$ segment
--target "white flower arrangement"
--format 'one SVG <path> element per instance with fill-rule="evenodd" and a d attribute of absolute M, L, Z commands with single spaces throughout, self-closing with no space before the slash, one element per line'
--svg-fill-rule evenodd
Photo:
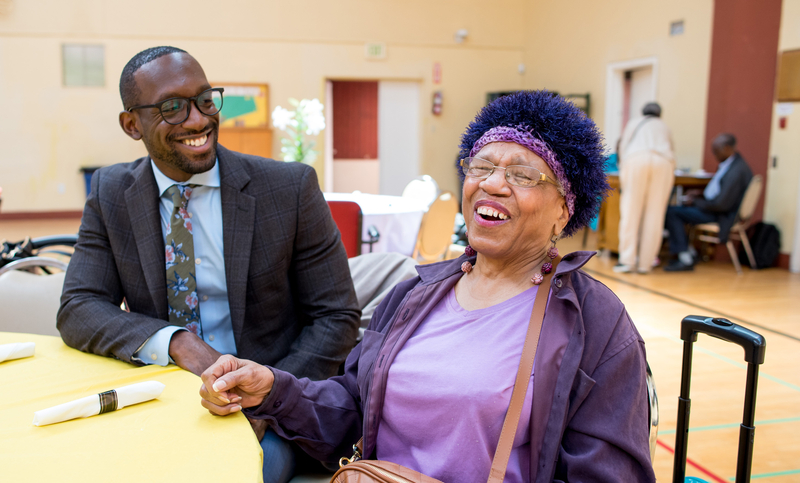
<path fill-rule="evenodd" d="M 304 136 L 317 136 L 325 127 L 325 119 L 323 113 L 323 104 L 316 98 L 311 100 L 305 99 L 298 101 L 294 99 L 289 99 L 290 104 L 296 109 L 292 112 L 277 105 L 272 114 L 272 120 L 275 127 L 286 132 L 289 136 L 281 139 L 282 145 L 281 151 L 283 155 L 284 161 L 295 161 L 310 164 L 316 159 L 316 153 L 313 149 L 316 143 L 312 140 L 306 143 Z"/>

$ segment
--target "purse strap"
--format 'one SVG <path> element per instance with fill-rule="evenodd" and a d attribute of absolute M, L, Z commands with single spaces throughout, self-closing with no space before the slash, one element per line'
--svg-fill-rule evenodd
<path fill-rule="evenodd" d="M 514 440 L 519 423 L 532 372 L 545 310 L 550 290 L 551 280 L 561 259 L 557 257 L 552 262 L 552 271 L 544 277 L 543 281 L 538 287 L 525 340 L 509 408 L 505 418 L 497 448 L 492 463 L 488 483 L 503 483 Z M 363 436 L 353 446 L 354 454 L 352 458 L 341 458 L 339 463 L 340 467 L 361 459 L 363 454 Z"/>
<path fill-rule="evenodd" d="M 489 476 L 487 483 L 503 483 L 524 403 L 534 365 L 534 361 L 550 289 L 550 283 L 561 257 L 557 257 L 552 263 L 553 267 L 552 271 L 544 277 L 543 281 L 538 288 L 524 345 L 509 408 L 505 418 L 497 448 L 493 459 Z"/>

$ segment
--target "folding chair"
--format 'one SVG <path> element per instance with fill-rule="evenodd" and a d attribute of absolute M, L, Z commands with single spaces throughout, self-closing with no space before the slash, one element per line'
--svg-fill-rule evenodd
<path fill-rule="evenodd" d="M 737 273 L 742 274 L 741 265 L 732 241 L 740 241 L 744 248 L 752 269 L 758 269 L 746 232 L 752 222 L 752 218 L 763 187 L 763 179 L 761 175 L 755 175 L 750 181 L 739 208 L 736 221 L 729 232 L 726 246 Z M 721 243 L 720 234 L 720 228 L 718 223 L 707 223 L 694 226 L 696 238 L 704 242 L 717 244 Z"/>
<path fill-rule="evenodd" d="M 412 257 L 423 263 L 428 263 L 444 259 L 451 243 L 454 232 L 455 219 L 458 212 L 458 202 L 455 196 L 449 192 L 443 192 L 437 197 L 423 217 Z"/>
<path fill-rule="evenodd" d="M 380 240 L 380 235 L 374 226 L 368 226 L 368 240 L 362 240 L 362 227 L 363 215 L 360 207 L 357 202 L 347 201 L 327 201 L 328 205 L 330 209 L 332 216 L 340 232 L 342 241 L 344 245 L 348 258 L 350 258 L 360 255 L 362 251 L 362 244 L 368 244 L 370 254 L 372 251 L 372 245 Z"/>

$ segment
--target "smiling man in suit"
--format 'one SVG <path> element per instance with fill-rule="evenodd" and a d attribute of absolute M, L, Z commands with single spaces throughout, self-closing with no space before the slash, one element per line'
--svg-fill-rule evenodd
<path fill-rule="evenodd" d="M 75 348 L 137 364 L 174 364 L 199 375 L 222 354 L 233 354 L 284 369 L 300 378 L 323 379 L 334 375 L 355 342 L 359 320 L 359 311 L 344 249 L 313 169 L 300 163 L 285 163 L 230 151 L 217 144 L 223 89 L 211 87 L 200 64 L 185 51 L 172 47 L 154 47 L 135 55 L 122 71 L 120 91 L 125 110 L 118 115 L 121 128 L 131 139 L 143 141 L 149 155 L 132 162 L 99 169 L 93 177 L 77 242 L 66 277 L 57 324 L 65 343 Z M 290 445 L 258 422 L 252 421 L 264 451 L 264 482 L 288 481 L 293 471 L 294 459 Z M 129 311 L 119 309 L 124 299 Z"/>

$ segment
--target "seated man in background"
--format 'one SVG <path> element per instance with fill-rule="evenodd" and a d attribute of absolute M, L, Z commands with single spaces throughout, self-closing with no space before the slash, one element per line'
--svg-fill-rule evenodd
<path fill-rule="evenodd" d="M 693 270 L 695 260 L 689 250 L 685 224 L 693 225 L 712 222 L 718 223 L 720 227 L 719 235 L 722 243 L 727 242 L 728 234 L 735 221 L 737 213 L 745 192 L 753 176 L 752 171 L 744 159 L 736 150 L 736 138 L 733 134 L 724 133 L 717 136 L 712 145 L 712 152 L 721 164 L 700 197 L 688 194 L 683 206 L 670 206 L 666 212 L 665 226 L 669 233 L 669 243 L 670 251 L 675 257 L 663 270 L 668 271 L 682 271 Z"/>
<path fill-rule="evenodd" d="M 149 155 L 132 162 L 103 168 L 94 173 L 77 242 L 65 280 L 57 326 L 65 343 L 78 349 L 138 364 L 175 364 L 198 375 L 225 353 L 280 367 L 296 376 L 318 380 L 333 376 L 355 343 L 360 316 L 344 249 L 312 168 L 301 163 L 286 163 L 233 152 L 217 144 L 223 89 L 211 87 L 200 64 L 185 51 L 172 47 L 154 47 L 135 55 L 121 74 L 120 91 L 124 108 L 118 118 L 123 131 L 134 140 L 143 140 Z M 292 447 L 260 421 L 251 422 L 264 450 L 264 482 L 288 482 L 295 468 Z M 119 309 L 124 299 L 130 312 Z"/>

